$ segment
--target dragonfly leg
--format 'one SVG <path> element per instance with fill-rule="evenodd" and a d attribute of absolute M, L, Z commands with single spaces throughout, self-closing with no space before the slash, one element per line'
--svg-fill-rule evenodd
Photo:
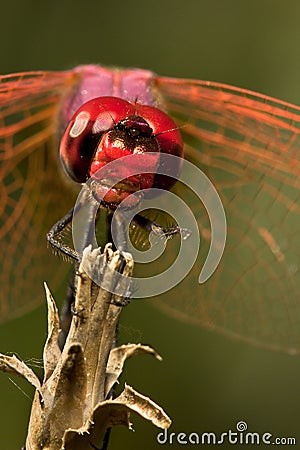
<path fill-rule="evenodd" d="M 68 213 L 52 226 L 46 237 L 50 246 L 63 255 L 75 262 L 75 272 L 79 262 L 79 255 L 75 250 L 65 243 L 63 236 L 65 230 L 71 222 L 73 217 L 74 207 Z M 72 309 L 75 299 L 76 292 L 75 281 L 75 273 L 70 279 L 62 309 L 60 315 L 60 332 L 58 340 L 59 346 L 61 350 L 63 349 L 69 330 L 73 314 Z"/>
<path fill-rule="evenodd" d="M 52 226 L 46 237 L 48 242 L 50 246 L 64 255 L 74 260 L 79 262 L 79 258 L 78 253 L 64 242 L 62 237 L 63 233 L 67 226 L 71 223 L 73 217 L 74 207 L 68 213 Z"/>
<path fill-rule="evenodd" d="M 183 239 L 187 239 L 190 235 L 191 234 L 190 230 L 176 226 L 168 228 L 164 227 L 158 223 L 155 222 L 141 215 L 137 214 L 134 218 L 133 221 L 135 224 L 140 226 L 144 229 L 149 232 L 154 232 L 155 234 L 162 235 L 169 239 L 178 234 L 182 235 Z"/>
<path fill-rule="evenodd" d="M 117 211 L 114 211 L 114 214 L 108 214 L 108 242 L 113 242 L 118 249 L 121 253 L 127 251 L 127 243 L 126 228 L 126 224 L 121 213 Z M 112 223 L 112 217 L 117 228 L 117 233 L 115 237 L 117 238 L 117 242 L 114 242 L 113 236 L 111 235 Z M 107 211 L 111 212 L 110 210 Z"/>

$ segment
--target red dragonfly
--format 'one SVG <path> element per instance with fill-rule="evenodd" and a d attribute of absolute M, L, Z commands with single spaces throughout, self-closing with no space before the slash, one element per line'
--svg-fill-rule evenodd
<path fill-rule="evenodd" d="M 198 284 L 199 268 L 203 265 L 210 240 L 209 220 L 199 199 L 181 185 L 175 185 L 173 189 L 191 208 L 197 221 L 202 240 L 201 251 L 192 271 L 180 284 L 153 301 L 159 308 L 176 317 L 261 346 L 294 354 L 300 352 L 300 251 L 299 238 L 300 196 L 300 108 L 291 104 L 249 91 L 213 82 L 162 77 L 139 69 L 110 69 L 100 66 L 81 66 L 66 72 L 27 72 L 1 76 L 0 81 L 0 135 L 1 181 L 0 236 L 2 255 L 0 266 L 0 320 L 8 320 L 34 308 L 44 300 L 42 282 L 46 279 L 51 287 L 60 285 L 69 269 L 68 264 L 52 254 L 47 246 L 45 236 L 51 226 L 73 206 L 77 192 L 60 167 L 58 152 L 59 140 L 66 125 L 63 119 L 71 116 L 81 104 L 95 97 L 116 95 L 132 102 L 147 103 L 149 99 L 168 113 L 180 128 L 184 143 L 185 157 L 196 165 L 210 178 L 221 198 L 226 212 L 228 231 L 226 248 L 218 269 L 206 283 Z M 126 79 L 133 76 L 136 80 L 136 89 L 132 93 L 126 84 Z M 94 76 L 96 90 L 87 88 L 86 79 Z"/>

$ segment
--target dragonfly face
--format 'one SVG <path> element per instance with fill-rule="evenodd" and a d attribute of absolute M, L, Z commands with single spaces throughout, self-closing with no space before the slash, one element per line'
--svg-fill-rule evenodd
<path fill-rule="evenodd" d="M 215 274 L 204 284 L 198 284 L 199 269 L 203 264 L 208 250 L 211 236 L 210 221 L 200 200 L 186 187 L 176 183 L 172 189 L 191 209 L 196 219 L 202 240 L 199 256 L 189 275 L 177 286 L 154 301 L 159 308 L 176 317 L 255 344 L 296 354 L 300 349 L 300 249 L 298 233 L 300 210 L 300 108 L 259 94 L 216 83 L 159 77 L 147 71 L 106 69 L 100 66 L 83 66 L 67 72 L 35 72 L 3 76 L 0 83 L 1 205 L 0 235 L 2 252 L 5 256 L 0 263 L 1 299 L 1 319 L 6 320 L 32 308 L 43 301 L 42 282 L 46 279 L 51 286 L 61 283 L 68 268 L 66 263 L 57 260 L 47 248 L 44 237 L 50 228 L 74 203 L 76 195 L 60 168 L 58 152 L 58 140 L 65 130 L 75 136 L 82 123 L 68 125 L 76 112 L 84 104 L 98 97 L 116 97 L 127 103 L 126 115 L 115 120 L 113 115 L 106 115 L 104 119 L 121 133 L 134 122 L 134 126 L 147 131 L 147 126 L 135 117 L 142 117 L 153 131 L 154 126 L 137 109 L 151 105 L 171 117 L 172 123 L 163 129 L 169 133 L 152 132 L 158 138 L 166 140 L 171 133 L 177 136 L 179 126 L 184 142 L 185 157 L 209 177 L 222 199 L 228 223 L 227 245 L 221 262 Z M 103 163 L 102 156 L 88 155 L 88 162 L 82 173 L 72 166 L 78 155 L 73 158 L 62 156 L 67 171 L 80 181 L 86 176 L 86 167 L 95 168 Z M 177 244 L 171 240 L 163 258 L 154 264 L 157 271 L 171 261 Z M 102 147 L 107 153 L 112 141 L 103 135 Z M 116 204 L 120 198 L 120 190 L 114 193 Z M 145 185 L 154 182 L 149 178 L 145 178 Z M 180 148 L 179 138 L 175 138 L 176 146 Z M 144 268 L 138 269 L 143 276 Z M 62 146 L 66 145 L 63 137 Z"/>
<path fill-rule="evenodd" d="M 159 162 L 159 152 L 183 157 L 183 150 L 181 137 L 174 121 L 166 114 L 154 106 L 134 104 L 115 97 L 99 97 L 84 104 L 79 108 L 70 121 L 61 140 L 60 149 L 60 158 L 67 174 L 75 181 L 82 183 L 87 181 L 92 176 L 97 183 L 97 191 L 106 203 L 117 205 L 132 193 L 145 189 L 155 188 L 168 189 L 174 184 L 174 178 L 156 174 Z M 123 181 L 110 189 L 102 178 L 98 179 L 97 174 L 101 168 L 113 161 L 126 156 L 136 154 L 142 156 L 139 160 L 140 172 L 149 171 L 140 175 L 127 177 L 128 168 L 125 164 L 120 165 L 118 172 L 110 175 Z M 180 171 L 178 166 L 176 172 Z"/>

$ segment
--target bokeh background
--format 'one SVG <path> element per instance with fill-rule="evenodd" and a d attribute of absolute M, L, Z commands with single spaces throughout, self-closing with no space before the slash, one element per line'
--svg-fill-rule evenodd
<path fill-rule="evenodd" d="M 0 73 L 42 69 L 64 70 L 83 63 L 102 63 L 108 65 L 133 66 L 150 69 L 162 75 L 219 81 L 259 91 L 300 105 L 300 3 L 296 0 L 156 0 L 146 1 L 126 0 L 100 1 L 54 0 L 48 2 L 15 0 L 1 3 L 0 52 Z M 249 346 L 174 320 L 165 316 L 151 306 L 151 301 L 132 302 L 124 313 L 121 322 L 121 340 L 151 344 L 165 359 L 160 363 L 148 357 L 139 357 L 128 362 L 122 379 L 163 406 L 173 420 L 170 432 L 224 432 L 235 429 L 236 422 L 243 420 L 247 422 L 250 431 L 269 432 L 276 436 L 294 436 L 300 446 L 300 358 L 270 352 Z M 0 449 L 18 450 L 24 442 L 33 391 L 29 385 L 17 379 L 9 380 L 8 376 L 0 374 Z M 40 359 L 46 334 L 45 305 L 33 312 L 2 326 L 0 330 L 0 352 L 16 352 L 23 360 Z M 132 417 L 135 433 L 119 428 L 113 431 L 109 449 L 136 449 L 153 450 L 162 446 L 156 442 L 157 428 L 136 417 Z M 174 444 L 169 448 L 180 449 L 182 445 Z"/>

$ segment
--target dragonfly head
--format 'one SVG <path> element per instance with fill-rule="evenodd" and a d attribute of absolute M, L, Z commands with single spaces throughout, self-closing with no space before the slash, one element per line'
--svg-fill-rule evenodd
<path fill-rule="evenodd" d="M 83 183 L 92 177 L 97 197 L 108 203 L 117 205 L 133 193 L 152 188 L 169 189 L 175 183 L 180 171 L 180 161 L 174 169 L 174 176 L 158 174 L 158 168 L 161 163 L 161 154 L 166 153 L 183 158 L 183 146 L 180 133 L 174 121 L 165 113 L 159 109 L 152 106 L 128 102 L 122 99 L 113 97 L 99 97 L 88 102 L 81 106 L 74 115 L 67 127 L 62 138 L 60 148 L 60 157 L 64 168 L 67 173 L 74 181 Z M 138 155 L 136 159 L 122 160 L 118 166 L 114 165 L 112 170 L 107 166 L 112 162 L 129 155 Z M 102 170 L 106 165 L 107 169 L 104 176 Z M 129 175 L 133 169 L 132 164 L 134 164 L 134 175 Z M 127 206 L 133 206 L 129 201 Z"/>

